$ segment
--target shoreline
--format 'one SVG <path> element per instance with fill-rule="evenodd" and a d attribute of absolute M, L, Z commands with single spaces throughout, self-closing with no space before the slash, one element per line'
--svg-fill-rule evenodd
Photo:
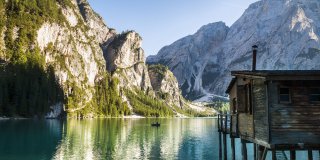
<path fill-rule="evenodd" d="M 138 115 L 129 115 L 131 116 L 114 117 L 102 117 L 84 118 L 78 118 L 70 117 L 62 118 L 63 119 L 77 119 L 82 120 L 99 119 L 108 119 L 112 118 L 117 119 L 139 119 L 148 118 L 152 119 L 157 118 L 161 119 L 168 118 L 178 118 L 182 119 L 197 118 L 217 118 L 217 116 L 209 117 L 145 117 Z M 29 120 L 33 119 L 42 120 L 61 120 L 61 118 L 31 118 L 17 117 L 0 117 L 0 121 L 11 120 Z"/>

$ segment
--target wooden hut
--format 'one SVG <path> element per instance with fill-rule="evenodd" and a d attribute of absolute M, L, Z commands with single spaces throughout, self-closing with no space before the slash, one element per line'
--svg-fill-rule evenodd
<path fill-rule="evenodd" d="M 276 150 L 291 150 L 290 155 L 291 159 L 295 159 L 295 150 L 308 150 L 308 159 L 312 159 L 312 150 L 320 150 L 320 70 L 255 70 L 255 56 L 253 56 L 254 60 L 253 69 L 245 71 L 231 71 L 233 78 L 226 92 L 229 96 L 230 100 L 230 115 L 223 118 L 220 115 L 220 120 L 225 120 L 225 123 L 229 123 L 224 131 L 228 134 L 230 133 L 231 138 L 240 138 L 243 145 L 241 146 L 246 147 L 245 143 L 254 143 L 255 159 L 264 159 L 268 150 L 273 150 L 272 155 L 273 159 L 277 159 Z M 246 151 L 245 147 L 242 151 Z M 246 159 L 246 155 L 242 156 Z"/>

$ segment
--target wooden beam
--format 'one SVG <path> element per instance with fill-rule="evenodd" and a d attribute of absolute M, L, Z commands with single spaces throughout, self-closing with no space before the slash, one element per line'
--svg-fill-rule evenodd
<path fill-rule="evenodd" d="M 219 160 L 222 160 L 222 142 L 221 135 L 221 131 L 219 131 Z"/>
<path fill-rule="evenodd" d="M 224 116 L 220 115 L 220 131 L 223 132 L 223 117 Z"/>
<path fill-rule="evenodd" d="M 267 155 L 268 150 L 265 146 L 263 152 L 261 159 L 261 160 L 265 160 Z"/>
<path fill-rule="evenodd" d="M 275 149 L 272 149 L 272 160 L 277 160 L 276 151 Z"/>
<path fill-rule="evenodd" d="M 313 160 L 313 156 L 312 151 L 311 149 L 308 149 L 308 160 Z"/>
<path fill-rule="evenodd" d="M 224 159 L 225 160 L 227 160 L 227 139 L 226 141 L 227 137 L 227 134 L 225 133 L 223 133 L 223 149 L 224 147 L 223 151 L 224 157 L 223 155 Z"/>
<path fill-rule="evenodd" d="M 218 114 L 218 120 L 217 118 L 218 126 L 218 132 L 220 132 L 220 114 Z"/>
<path fill-rule="evenodd" d="M 247 160 L 247 150 L 246 143 L 247 142 L 241 141 L 242 149 L 242 160 Z"/>
<path fill-rule="evenodd" d="M 232 136 L 231 140 L 231 144 L 232 156 L 232 160 L 235 160 L 235 140 Z"/>
<path fill-rule="evenodd" d="M 225 133 L 228 133 L 227 125 L 228 121 L 228 117 L 229 116 L 225 115 L 224 123 L 224 127 Z"/>
<path fill-rule="evenodd" d="M 296 151 L 294 150 L 290 150 L 290 160 L 296 160 Z"/>
<path fill-rule="evenodd" d="M 253 143 L 253 147 L 254 155 L 254 160 L 257 160 L 257 144 Z"/>
<path fill-rule="evenodd" d="M 257 151 L 257 158 L 254 160 L 261 160 L 263 153 L 263 148 L 264 150 L 263 146 L 257 144 L 257 149 L 256 147 Z"/>

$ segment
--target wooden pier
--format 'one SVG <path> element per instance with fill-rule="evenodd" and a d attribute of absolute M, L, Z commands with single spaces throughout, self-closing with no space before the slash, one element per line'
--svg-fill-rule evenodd
<path fill-rule="evenodd" d="M 233 127 L 238 128 L 238 121 L 232 121 L 232 119 L 238 119 L 238 114 L 218 114 L 217 125 L 218 123 L 219 141 L 219 160 L 236 160 L 236 153 L 235 146 L 236 148 L 235 139 L 239 138 L 241 142 L 241 152 L 242 160 L 248 160 L 247 147 L 247 143 L 253 143 L 253 160 L 265 160 L 268 152 L 272 153 L 272 160 L 296 160 L 296 151 L 303 150 L 307 151 L 308 155 L 307 160 L 313 160 L 313 152 L 311 152 L 315 150 L 319 152 L 319 157 L 314 160 L 320 160 L 320 145 L 312 145 L 304 146 L 303 144 L 299 144 L 293 145 L 294 144 L 278 145 L 273 145 L 269 147 L 264 146 L 244 139 L 241 139 L 239 135 L 238 130 L 232 130 Z M 231 137 L 230 138 L 231 153 L 231 157 L 228 157 L 228 151 L 227 136 Z M 291 154 L 289 156 L 285 154 L 285 151 L 287 151 Z"/>

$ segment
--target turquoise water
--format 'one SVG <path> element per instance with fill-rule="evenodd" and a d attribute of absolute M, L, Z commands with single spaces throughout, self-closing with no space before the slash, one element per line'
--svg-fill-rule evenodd
<path fill-rule="evenodd" d="M 32 120 L 4 120 L 0 121 L 0 160 L 21 159 L 25 160 L 66 159 L 77 160 L 86 159 L 90 160 L 101 159 L 196 159 L 218 159 L 218 135 L 216 127 L 216 119 L 210 118 L 188 118 L 184 119 L 176 118 L 171 119 L 159 119 L 162 127 L 156 128 L 149 125 L 157 119 L 105 119 L 83 120 L 74 120 L 70 119 L 65 121 L 55 120 L 46 120 L 42 121 Z M 237 159 L 241 159 L 241 151 L 239 141 L 236 141 Z M 248 145 L 248 157 L 252 160 L 252 145 Z M 304 160 L 306 155 L 302 152 L 298 152 L 298 159 Z M 313 155 L 318 158 L 318 151 Z"/>

